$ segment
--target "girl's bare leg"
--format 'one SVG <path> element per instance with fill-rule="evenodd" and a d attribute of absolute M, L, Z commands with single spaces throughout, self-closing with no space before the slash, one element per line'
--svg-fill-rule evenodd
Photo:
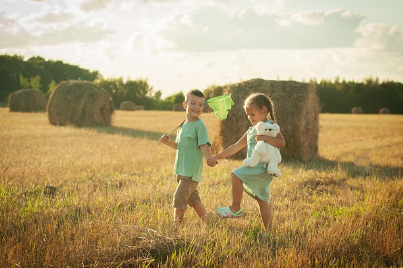
<path fill-rule="evenodd" d="M 263 222 L 263 224 L 267 232 L 272 226 L 272 210 L 271 205 L 267 202 L 261 200 L 257 198 L 258 203 L 260 208 L 261 217 Z"/>
<path fill-rule="evenodd" d="M 231 211 L 235 213 L 235 212 L 239 211 L 242 199 L 243 191 L 243 185 L 242 181 L 236 176 L 237 175 L 231 174 L 232 186 L 232 195 L 233 201 L 232 199 L 232 204 L 230 207 Z"/>

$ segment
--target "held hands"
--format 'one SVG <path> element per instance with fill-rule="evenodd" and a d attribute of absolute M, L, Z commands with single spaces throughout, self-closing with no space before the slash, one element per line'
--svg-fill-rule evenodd
<path fill-rule="evenodd" d="M 218 157 L 216 156 L 213 157 L 209 159 L 207 159 L 207 165 L 211 167 L 215 167 L 213 166 L 217 165 L 218 161 Z"/>

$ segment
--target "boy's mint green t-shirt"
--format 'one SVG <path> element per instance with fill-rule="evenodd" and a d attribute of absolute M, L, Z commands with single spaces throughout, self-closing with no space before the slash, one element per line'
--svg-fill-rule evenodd
<path fill-rule="evenodd" d="M 206 144 L 211 145 L 208 137 L 207 130 L 202 120 L 198 118 L 198 120 L 191 122 L 186 122 L 178 129 L 177 134 L 176 140 L 177 146 L 175 163 L 174 174 L 184 176 L 191 177 L 193 181 L 201 182 L 201 178 L 203 167 L 203 162 L 204 158 L 199 146 Z"/>

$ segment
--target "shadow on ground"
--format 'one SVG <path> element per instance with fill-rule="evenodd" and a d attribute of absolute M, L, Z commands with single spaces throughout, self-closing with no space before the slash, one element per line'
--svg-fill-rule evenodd
<path fill-rule="evenodd" d="M 164 133 L 159 132 L 147 131 L 135 129 L 121 127 L 111 126 L 107 126 L 99 127 L 93 126 L 95 127 L 87 127 L 84 129 L 88 129 L 93 130 L 99 133 L 115 135 L 121 135 L 130 137 L 135 138 L 144 138 L 157 141 Z M 174 139 L 176 135 L 171 135 L 171 138 Z"/>
<path fill-rule="evenodd" d="M 302 168 L 308 170 L 324 171 L 327 172 L 341 171 L 345 172 L 348 176 L 352 178 L 361 177 L 377 177 L 385 179 L 397 179 L 402 178 L 403 172 L 403 167 L 399 167 L 391 166 L 389 167 L 373 165 L 363 166 L 359 166 L 352 162 L 331 160 L 324 158 L 319 158 L 309 162 L 303 162 L 295 160 L 288 160 L 284 161 L 284 165 L 298 169 Z"/>

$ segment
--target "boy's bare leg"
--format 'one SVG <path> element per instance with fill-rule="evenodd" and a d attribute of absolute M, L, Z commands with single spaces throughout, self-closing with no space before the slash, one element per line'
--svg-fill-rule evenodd
<path fill-rule="evenodd" d="M 185 210 L 182 210 L 178 208 L 174 208 L 174 218 L 175 222 L 180 223 L 184 222 L 183 221 Z"/>
<path fill-rule="evenodd" d="M 257 199 L 260 209 L 261 216 L 263 223 L 264 226 L 267 232 L 272 226 L 272 210 L 271 205 L 267 202 Z"/>
<path fill-rule="evenodd" d="M 207 219 L 207 215 L 205 214 L 207 214 L 204 204 L 200 202 L 193 206 L 193 208 L 198 215 L 202 220 L 202 221 L 206 221 Z"/>
<path fill-rule="evenodd" d="M 243 185 L 242 181 L 236 176 L 237 175 L 231 174 L 232 186 L 232 204 L 230 207 L 231 211 L 235 213 L 235 212 L 239 211 L 242 199 L 243 191 Z"/>

